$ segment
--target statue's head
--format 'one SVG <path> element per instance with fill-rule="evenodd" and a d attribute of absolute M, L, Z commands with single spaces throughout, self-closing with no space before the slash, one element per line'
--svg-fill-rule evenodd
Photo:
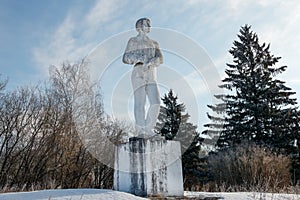
<path fill-rule="evenodd" d="M 135 24 L 136 29 L 138 32 L 142 32 L 149 33 L 150 31 L 150 19 L 146 18 L 142 18 L 138 20 L 137 19 L 136 26 Z"/>

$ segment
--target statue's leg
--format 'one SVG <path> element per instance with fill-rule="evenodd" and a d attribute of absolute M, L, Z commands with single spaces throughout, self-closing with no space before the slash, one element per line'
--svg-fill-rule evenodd
<path fill-rule="evenodd" d="M 134 113 L 136 124 L 136 128 L 138 132 L 138 134 L 144 134 L 145 130 L 145 123 L 146 125 L 145 118 L 145 109 L 146 97 L 145 86 L 141 86 L 134 91 Z"/>
<path fill-rule="evenodd" d="M 141 135 L 145 134 L 145 123 L 146 125 L 145 118 L 145 111 L 146 97 L 145 84 L 143 78 L 139 72 L 140 69 L 137 67 L 135 67 L 133 71 L 131 79 L 134 92 L 134 114 L 136 126 L 136 131 L 137 131 L 139 135 Z"/>
<path fill-rule="evenodd" d="M 147 84 L 146 88 L 146 92 L 149 100 L 150 105 L 147 113 L 146 122 L 146 130 L 147 134 L 152 135 L 155 133 L 153 131 L 159 114 L 160 108 L 160 97 L 158 87 L 156 82 L 152 82 L 152 83 Z"/>

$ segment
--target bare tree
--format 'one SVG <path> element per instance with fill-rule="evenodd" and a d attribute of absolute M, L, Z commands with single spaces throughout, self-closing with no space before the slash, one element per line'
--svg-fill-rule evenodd
<path fill-rule="evenodd" d="M 86 123 L 88 122 L 87 117 L 91 110 L 94 96 L 93 93 L 93 86 L 89 80 L 86 63 L 83 59 L 82 62 L 74 64 L 64 63 L 61 68 L 59 68 L 52 66 L 50 70 L 50 96 L 56 103 L 56 109 L 60 114 L 60 126 L 62 127 L 58 133 L 59 137 L 59 141 L 57 141 L 58 149 L 59 154 L 55 161 L 59 163 L 60 168 L 55 172 L 59 175 L 55 179 L 60 181 L 60 187 L 66 188 L 73 187 L 80 187 L 84 186 L 93 168 L 91 156 L 84 145 L 79 136 L 80 132 L 84 130 L 81 126 L 88 127 Z"/>
<path fill-rule="evenodd" d="M 7 93 L 1 98 L 1 119 L 0 136 L 1 140 L 0 147 L 0 155 L 1 159 L 0 168 L 0 182 L 1 186 L 7 185 L 12 186 L 16 184 L 19 186 L 28 183 L 28 181 L 32 179 L 30 171 L 32 169 L 34 148 L 37 144 L 40 130 L 42 126 L 42 122 L 40 115 L 43 109 L 40 100 L 40 96 L 36 93 L 34 88 L 23 87 L 15 91 Z"/>
<path fill-rule="evenodd" d="M 50 81 L 43 86 L 39 87 L 23 87 L 10 92 L 5 92 L 6 81 L 0 81 L 0 189 L 5 187 L 28 190 L 33 189 L 90 187 L 105 188 L 112 188 L 113 174 L 114 145 L 125 139 L 123 130 L 128 129 L 124 124 L 105 116 L 104 113 L 100 88 L 95 84 L 91 84 L 88 74 L 87 63 L 83 60 L 76 64 L 65 63 L 61 67 L 52 66 L 50 70 Z"/>

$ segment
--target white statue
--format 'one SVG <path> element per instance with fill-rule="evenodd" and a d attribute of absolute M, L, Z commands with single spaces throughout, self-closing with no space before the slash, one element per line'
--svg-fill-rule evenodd
<path fill-rule="evenodd" d="M 136 23 L 136 29 L 138 33 L 137 37 L 132 37 L 128 42 L 125 52 L 123 56 L 123 62 L 127 64 L 131 64 L 135 66 L 134 67 L 131 78 L 133 88 L 134 92 L 134 114 L 136 125 L 136 129 L 139 135 L 145 135 L 146 137 L 150 137 L 154 135 L 153 129 L 155 127 L 160 107 L 160 97 L 156 77 L 156 69 L 163 61 L 163 57 L 158 44 L 156 41 L 150 39 L 146 34 L 150 32 L 150 20 L 146 18 L 140 18 Z M 146 115 L 145 107 L 146 103 L 146 97 L 148 97 L 149 103 L 150 105 Z"/>

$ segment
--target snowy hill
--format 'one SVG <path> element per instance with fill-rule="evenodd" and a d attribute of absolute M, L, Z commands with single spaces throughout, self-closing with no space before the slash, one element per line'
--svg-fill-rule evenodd
<path fill-rule="evenodd" d="M 143 200 L 148 199 L 135 196 L 127 193 L 110 190 L 90 189 L 67 189 L 65 190 L 44 190 L 40 191 L 28 192 L 8 193 L 0 194 L 0 200 Z M 200 197 L 202 200 L 206 197 L 222 197 L 219 199 L 230 200 L 284 200 L 300 200 L 300 195 L 290 194 L 282 194 L 260 193 L 247 192 L 245 193 L 217 193 L 195 192 L 185 192 L 185 197 Z"/>

